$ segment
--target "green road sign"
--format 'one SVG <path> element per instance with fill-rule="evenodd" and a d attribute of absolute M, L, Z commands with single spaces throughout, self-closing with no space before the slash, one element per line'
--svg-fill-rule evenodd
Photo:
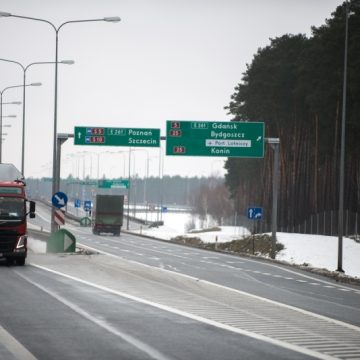
<path fill-rule="evenodd" d="M 76 239 L 74 235 L 67 230 L 65 229 L 61 229 L 50 236 L 47 243 L 47 252 L 52 253 L 58 253 L 75 252 L 76 243 Z"/>
<path fill-rule="evenodd" d="M 80 221 L 80 226 L 87 227 L 91 225 L 91 219 L 88 217 L 83 217 Z"/>
<path fill-rule="evenodd" d="M 109 188 L 107 189 L 114 188 L 119 188 L 128 189 L 129 187 L 129 180 L 126 179 L 122 180 L 108 180 L 104 179 L 102 180 L 98 180 L 98 188 Z"/>
<path fill-rule="evenodd" d="M 93 127 L 74 127 L 74 145 L 90 145 L 113 146 L 145 147 L 160 147 L 160 129 L 140 128 L 115 128 Z"/>
<path fill-rule="evenodd" d="M 199 121 L 167 121 L 166 140 L 166 155 L 185 156 L 249 157 L 260 158 L 264 156 L 264 123 L 258 122 L 221 122 Z"/>

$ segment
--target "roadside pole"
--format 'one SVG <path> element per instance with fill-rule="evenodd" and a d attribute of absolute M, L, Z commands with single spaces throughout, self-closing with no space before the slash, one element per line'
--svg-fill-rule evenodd
<path fill-rule="evenodd" d="M 54 194 L 60 190 L 60 174 L 61 152 L 61 146 L 68 138 L 72 138 L 75 136 L 72 134 L 66 134 L 58 133 L 57 136 L 57 142 L 56 146 L 58 150 L 57 151 L 56 162 L 54 166 L 54 167 L 56 171 L 54 171 L 55 177 L 52 179 L 53 183 Z M 51 233 L 53 233 L 57 231 L 59 227 L 58 226 L 55 221 L 55 212 L 56 208 L 52 207 L 51 218 Z"/>
<path fill-rule="evenodd" d="M 131 146 L 129 149 L 129 160 L 128 164 L 129 168 L 128 179 L 129 183 L 128 187 L 127 202 L 128 202 L 127 207 L 127 230 L 129 230 L 130 211 L 130 200 L 131 182 Z"/>
<path fill-rule="evenodd" d="M 273 170 L 272 189 L 272 235 L 271 258 L 275 260 L 276 254 L 276 242 L 277 222 L 278 200 L 279 175 L 279 158 L 280 138 L 265 138 L 265 141 L 270 145 L 274 152 Z"/>

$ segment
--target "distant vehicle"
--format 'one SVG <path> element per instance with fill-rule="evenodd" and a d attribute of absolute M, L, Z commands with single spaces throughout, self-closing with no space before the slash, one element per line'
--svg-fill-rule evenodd
<path fill-rule="evenodd" d="M 0 164 L 0 258 L 5 258 L 10 265 L 15 262 L 19 265 L 24 265 L 27 254 L 27 214 L 31 218 L 35 218 L 35 202 L 27 200 L 25 190 L 25 181 L 23 176 L 19 170 L 12 164 Z"/>
<path fill-rule="evenodd" d="M 116 236 L 120 235 L 121 228 L 123 224 L 124 195 L 100 195 L 98 194 L 94 203 L 92 214 L 92 229 L 94 234 L 107 233 L 111 233 Z"/>

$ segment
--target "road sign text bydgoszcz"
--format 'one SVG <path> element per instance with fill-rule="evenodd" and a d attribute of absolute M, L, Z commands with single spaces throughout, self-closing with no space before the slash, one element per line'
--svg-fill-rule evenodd
<path fill-rule="evenodd" d="M 90 145 L 113 146 L 145 147 L 160 147 L 160 129 L 140 128 L 115 128 L 93 127 L 74 127 L 74 145 Z"/>
<path fill-rule="evenodd" d="M 167 121 L 166 140 L 166 155 L 189 156 L 204 156 L 260 158 L 264 156 L 264 123 L 258 122 L 221 122 L 199 121 Z"/>

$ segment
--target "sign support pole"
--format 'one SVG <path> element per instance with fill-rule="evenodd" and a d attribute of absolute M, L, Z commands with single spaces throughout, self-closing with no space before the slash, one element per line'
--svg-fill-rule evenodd
<path fill-rule="evenodd" d="M 55 175 L 53 179 L 52 178 L 53 184 L 53 192 L 54 194 L 58 192 L 60 187 L 60 174 L 61 152 L 61 146 L 69 137 L 73 137 L 73 134 L 57 134 L 57 142 L 56 146 L 57 150 L 56 162 L 54 165 L 54 170 L 55 168 L 54 175 Z M 51 233 L 55 233 L 58 229 L 58 225 L 55 221 L 55 212 L 56 208 L 52 207 L 51 216 Z"/>
<path fill-rule="evenodd" d="M 131 146 L 129 149 L 129 172 L 128 177 L 129 181 L 128 192 L 128 199 L 127 210 L 127 230 L 129 230 L 129 226 L 130 210 L 130 199 L 131 181 Z"/>

